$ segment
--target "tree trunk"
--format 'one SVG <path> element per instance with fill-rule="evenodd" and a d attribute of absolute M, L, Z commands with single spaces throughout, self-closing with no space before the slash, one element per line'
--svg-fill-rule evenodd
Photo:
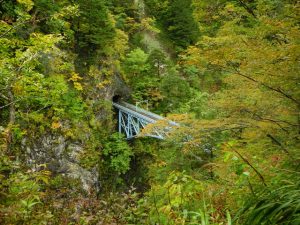
<path fill-rule="evenodd" d="M 11 146 L 13 141 L 12 128 L 15 123 L 15 105 L 13 92 L 11 86 L 8 91 L 8 97 L 11 104 L 10 103 L 9 110 L 9 121 L 8 125 L 7 144 L 7 148 L 9 152 L 11 150 Z"/>

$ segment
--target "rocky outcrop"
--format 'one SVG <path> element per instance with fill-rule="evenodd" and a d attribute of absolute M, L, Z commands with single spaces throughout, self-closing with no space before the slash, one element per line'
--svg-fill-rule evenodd
<path fill-rule="evenodd" d="M 80 180 L 83 188 L 88 192 L 91 192 L 92 190 L 99 191 L 100 187 L 98 170 L 96 167 L 89 170 L 80 166 L 80 156 L 84 149 L 84 143 L 65 138 L 63 135 L 48 133 L 46 133 L 37 138 L 24 138 L 22 142 L 22 148 L 26 153 L 26 160 L 28 165 L 33 169 L 38 170 L 40 166 L 45 164 L 48 170 L 50 170 L 54 175 L 57 174 Z M 114 96 L 119 96 L 125 99 L 128 99 L 130 95 L 130 90 L 119 76 L 115 74 L 111 84 L 101 90 L 101 93 L 98 93 L 98 97 L 112 102 Z M 102 109 L 95 115 L 97 119 L 102 121 L 112 119 L 107 117 L 112 114 L 106 109 Z M 96 97 L 93 101 L 97 101 Z"/>
<path fill-rule="evenodd" d="M 26 151 L 26 156 L 27 164 L 31 166 L 33 170 L 38 170 L 41 165 L 46 165 L 47 169 L 51 171 L 55 175 L 59 174 L 63 176 L 67 176 L 71 178 L 78 179 L 81 181 L 83 189 L 90 193 L 93 190 L 99 191 L 98 173 L 97 169 L 88 170 L 81 167 L 79 161 L 79 157 L 83 150 L 82 144 L 72 142 L 68 140 L 61 136 L 51 135 L 48 134 L 33 141 L 25 138 L 22 142 L 22 146 Z"/>
<path fill-rule="evenodd" d="M 124 100 L 129 99 L 130 97 L 131 92 L 130 88 L 126 85 L 122 78 L 118 75 L 114 75 L 113 79 L 112 80 L 112 84 L 109 86 L 107 88 L 105 92 L 105 99 L 110 100 L 112 101 L 114 96 L 119 96 Z"/>

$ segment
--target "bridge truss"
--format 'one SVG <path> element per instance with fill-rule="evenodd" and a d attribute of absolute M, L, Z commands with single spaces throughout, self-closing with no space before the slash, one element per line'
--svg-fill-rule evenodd
<path fill-rule="evenodd" d="M 139 135 L 144 128 L 149 124 L 154 124 L 159 120 L 164 120 L 165 118 L 158 115 L 145 110 L 125 102 L 121 102 L 115 103 L 114 101 L 113 105 L 118 111 L 118 127 L 119 133 L 124 133 L 127 139 L 131 139 Z M 149 134 L 144 135 L 147 136 L 156 138 L 160 139 L 164 139 L 164 133 L 158 130 L 154 130 Z"/>

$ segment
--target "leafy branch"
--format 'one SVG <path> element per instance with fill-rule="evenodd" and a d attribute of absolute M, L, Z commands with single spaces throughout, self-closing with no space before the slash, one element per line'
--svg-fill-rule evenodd
<path fill-rule="evenodd" d="M 276 92 L 285 97 L 289 99 L 294 102 L 297 106 L 299 108 L 300 108 L 300 104 L 299 100 L 295 99 L 294 97 L 289 94 L 288 94 L 281 89 L 282 88 L 273 87 L 267 84 L 257 80 L 249 76 L 242 73 L 237 69 L 235 69 L 236 74 L 245 78 L 266 88 L 272 91 Z"/>
<path fill-rule="evenodd" d="M 237 150 L 233 149 L 232 149 L 244 162 L 252 168 L 259 177 L 262 182 L 264 186 L 268 186 L 267 185 L 263 176 L 249 161 L 250 160 L 248 160 L 240 154 Z"/>

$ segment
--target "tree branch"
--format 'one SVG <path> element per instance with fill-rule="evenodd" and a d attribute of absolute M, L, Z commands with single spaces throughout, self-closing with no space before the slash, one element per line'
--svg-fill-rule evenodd
<path fill-rule="evenodd" d="M 267 134 L 267 138 L 268 136 L 274 143 L 282 148 L 284 152 L 288 154 L 289 155 L 290 155 L 289 151 L 284 147 L 282 143 L 278 141 L 275 137 L 270 134 Z"/>
<path fill-rule="evenodd" d="M 276 88 L 264 83 L 254 79 L 254 78 L 251 77 L 247 75 L 243 74 L 236 69 L 235 70 L 236 74 L 237 74 L 253 82 L 257 83 L 262 86 L 268 89 L 278 93 L 294 102 L 298 107 L 299 109 L 300 107 L 300 102 L 292 96 L 286 93 L 282 90 L 280 88 Z"/>
<path fill-rule="evenodd" d="M 0 93 L 0 97 L 1 97 L 6 100 L 9 100 L 9 98 L 4 95 L 5 94 Z"/>
<path fill-rule="evenodd" d="M 0 38 L 3 38 L 4 37 L 13 30 L 22 25 L 30 22 L 32 20 L 26 20 L 24 21 L 19 23 L 14 26 L 13 26 L 5 32 L 4 33 L 0 35 Z"/>
<path fill-rule="evenodd" d="M 265 180 L 261 173 L 245 158 L 236 150 L 233 149 L 234 152 L 239 155 L 240 158 L 248 165 L 252 168 L 259 177 L 261 180 L 264 186 L 268 186 L 267 185 L 265 182 Z"/>
<path fill-rule="evenodd" d="M 10 151 L 12 146 L 11 146 L 13 142 L 13 136 L 11 128 L 15 123 L 16 116 L 15 103 L 13 92 L 11 87 L 10 89 L 9 87 L 8 92 L 8 97 L 10 102 L 9 107 L 9 127 L 10 127 L 8 131 L 7 138 L 7 147 L 8 151 Z"/>
<path fill-rule="evenodd" d="M 246 3 L 241 0 L 238 0 L 239 2 L 245 10 L 255 18 L 257 18 L 256 14 L 254 12 Z"/>
<path fill-rule="evenodd" d="M 0 109 L 2 109 L 16 103 L 17 102 L 21 100 L 15 100 L 17 101 L 11 102 L 3 106 L 0 106 Z"/>
<path fill-rule="evenodd" d="M 247 124 L 243 125 L 238 125 L 234 127 L 228 127 L 230 126 L 229 124 L 227 128 L 225 124 L 225 127 L 208 128 L 205 128 L 200 131 L 207 132 L 218 132 L 231 130 L 242 129 L 252 127 L 254 126 L 252 124 L 251 126 Z"/>
<path fill-rule="evenodd" d="M 298 125 L 290 123 L 290 122 L 282 120 L 278 120 L 267 118 L 265 118 L 256 113 L 252 112 L 247 109 L 242 110 L 250 114 L 251 114 L 256 117 L 258 117 L 254 119 L 257 120 L 265 121 L 269 122 L 277 124 L 276 125 L 280 127 L 280 129 L 281 129 L 287 133 L 289 133 L 289 131 L 283 127 L 280 123 L 283 123 L 291 126 L 294 127 L 298 126 Z"/>
<path fill-rule="evenodd" d="M 23 21 L 19 23 L 14 26 L 13 26 L 5 32 L 4 33 L 0 35 L 0 39 L 1 38 L 5 37 L 8 33 L 22 25 L 32 22 L 32 18 L 29 19 L 24 21 Z M 40 22 L 47 19 L 52 18 L 50 17 L 44 17 L 46 18 L 42 18 L 35 21 L 36 22 Z"/>

